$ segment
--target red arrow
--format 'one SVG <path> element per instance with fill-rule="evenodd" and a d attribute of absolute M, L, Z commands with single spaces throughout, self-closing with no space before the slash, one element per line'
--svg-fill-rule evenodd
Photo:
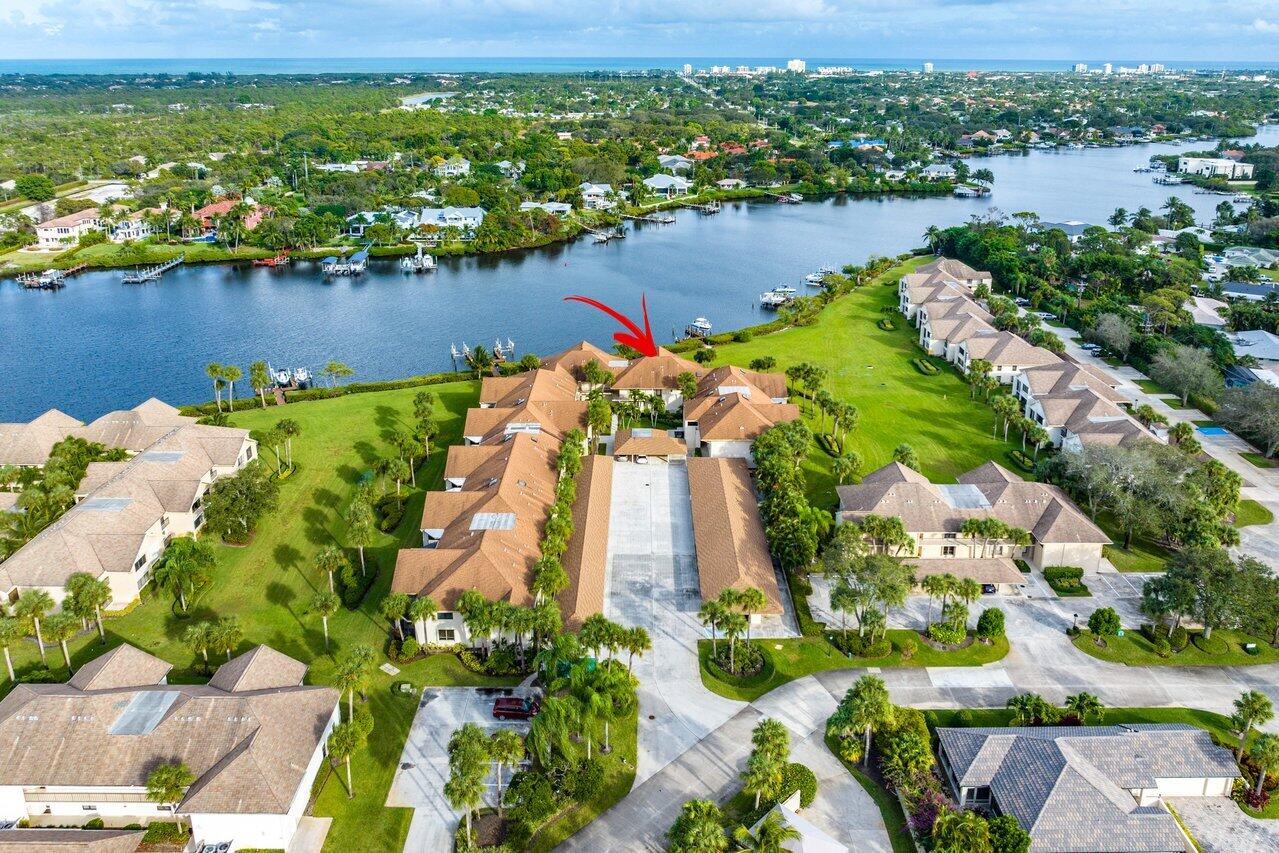
<path fill-rule="evenodd" d="M 648 318 L 645 298 L 642 294 L 641 301 L 644 327 L 642 331 L 632 320 L 614 309 L 594 299 L 578 295 L 573 295 L 563 298 L 567 301 L 578 301 L 603 311 L 627 328 L 631 333 L 616 332 L 613 337 L 619 343 L 633 348 L 644 356 L 653 357 L 658 356 L 658 348 L 653 339 Z"/>

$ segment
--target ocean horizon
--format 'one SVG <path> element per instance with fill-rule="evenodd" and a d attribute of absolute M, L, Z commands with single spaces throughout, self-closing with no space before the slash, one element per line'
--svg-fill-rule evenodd
<path fill-rule="evenodd" d="M 679 70 L 686 62 L 700 69 L 713 65 L 784 66 L 790 57 L 649 56 L 645 57 L 460 57 L 158 58 L 0 59 L 0 74 L 114 75 L 224 73 L 236 75 L 377 73 L 553 73 L 636 72 L 650 70 Z M 935 72 L 1069 72 L 1077 61 L 1096 68 L 1109 61 L 1114 67 L 1135 67 L 1142 63 L 1160 63 L 1172 71 L 1267 71 L 1279 69 L 1279 61 L 1235 60 L 1166 60 L 1153 57 L 1142 59 L 989 59 L 826 57 L 802 57 L 812 69 L 818 66 L 848 66 L 861 71 L 919 70 L 924 62 L 932 62 Z"/>

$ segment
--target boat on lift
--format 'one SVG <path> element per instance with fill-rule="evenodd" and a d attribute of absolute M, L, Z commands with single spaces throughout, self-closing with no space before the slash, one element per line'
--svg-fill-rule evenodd
<path fill-rule="evenodd" d="M 299 367 L 292 370 L 292 380 L 295 386 L 302 389 L 310 387 L 313 378 L 310 369 L 303 367 Z"/>
<path fill-rule="evenodd" d="M 410 273 L 420 273 L 433 271 L 437 268 L 435 259 L 432 255 L 424 253 L 421 245 L 419 245 L 415 256 L 406 256 L 400 260 L 400 267 L 403 272 Z"/>
<path fill-rule="evenodd" d="M 795 288 L 783 285 L 760 294 L 760 303 L 762 307 L 769 308 L 777 308 L 790 302 L 794 299 L 797 292 Z"/>
<path fill-rule="evenodd" d="M 810 273 L 804 277 L 807 284 L 816 286 L 820 286 L 824 284 L 824 275 L 821 273 Z"/>
<path fill-rule="evenodd" d="M 685 332 L 689 337 L 702 338 L 709 336 L 712 329 L 712 325 L 708 319 L 704 317 L 698 317 L 685 327 Z"/>
<path fill-rule="evenodd" d="M 817 271 L 818 274 L 824 276 L 837 274 L 837 270 L 835 268 L 828 266 L 820 266 Z"/>

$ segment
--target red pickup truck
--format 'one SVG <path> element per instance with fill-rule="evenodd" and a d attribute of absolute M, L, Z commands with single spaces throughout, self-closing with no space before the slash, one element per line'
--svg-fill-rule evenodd
<path fill-rule="evenodd" d="M 540 702 L 535 699 L 516 697 L 501 697 L 495 699 L 492 714 L 495 719 L 503 720 L 520 719 L 530 719 L 537 714 L 540 708 Z"/>

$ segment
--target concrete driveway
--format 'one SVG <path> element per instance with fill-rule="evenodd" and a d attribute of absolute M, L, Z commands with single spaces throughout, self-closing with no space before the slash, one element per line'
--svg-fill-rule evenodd
<path fill-rule="evenodd" d="M 641 625 L 648 629 L 654 648 L 635 662 L 635 673 L 639 680 L 639 713 L 637 787 L 745 707 L 744 703 L 728 700 L 707 691 L 701 684 L 696 643 L 707 634 L 696 616 L 701 603 L 695 553 L 687 473 L 684 465 L 641 464 L 618 461 L 614 465 L 610 518 L 609 553 L 605 615 L 623 625 Z"/>
<path fill-rule="evenodd" d="M 416 853 L 446 853 L 453 849 L 453 836 L 459 817 L 443 797 L 443 787 L 449 776 L 447 744 L 454 731 L 470 721 L 489 731 L 506 728 L 527 732 L 527 721 L 498 721 L 491 717 L 493 698 L 502 695 L 531 695 L 534 691 L 528 688 L 443 688 L 429 687 L 424 690 L 386 802 L 387 807 L 411 807 L 414 812 L 404 850 Z M 494 804 L 496 799 L 496 778 L 490 776 L 485 804 Z M 503 778 L 509 779 L 511 771 L 506 769 Z"/>
<path fill-rule="evenodd" d="M 1234 801 L 1223 797 L 1194 797 L 1190 798 L 1171 798 L 1170 802 L 1182 817 L 1186 825 L 1205 853 L 1268 853 L 1279 849 L 1279 827 L 1274 820 L 1257 820 L 1243 813 Z"/>

